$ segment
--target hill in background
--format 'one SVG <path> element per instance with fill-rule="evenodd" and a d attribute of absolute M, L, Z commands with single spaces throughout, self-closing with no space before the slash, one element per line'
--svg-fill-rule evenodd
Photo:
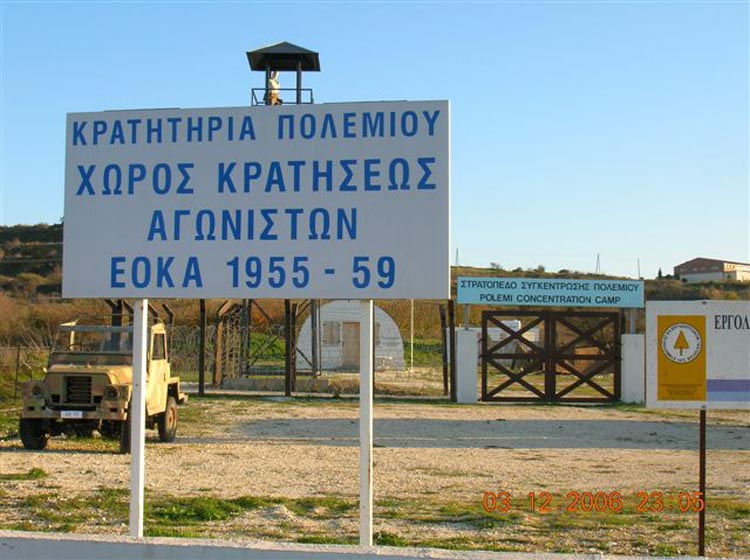
<path fill-rule="evenodd" d="M 59 298 L 61 293 L 63 224 L 39 224 L 30 225 L 0 226 L 0 291 L 17 297 L 30 298 L 46 297 Z M 645 281 L 646 299 L 651 300 L 746 299 L 750 299 L 748 283 L 726 282 L 715 282 L 696 284 L 684 284 L 668 275 L 663 278 Z M 549 272 L 541 265 L 534 269 L 520 269 L 506 270 L 494 264 L 487 268 L 455 266 L 451 268 L 452 284 L 451 293 L 456 296 L 456 277 L 463 276 L 498 277 L 572 278 L 587 279 L 612 279 L 612 276 L 568 270 Z"/>

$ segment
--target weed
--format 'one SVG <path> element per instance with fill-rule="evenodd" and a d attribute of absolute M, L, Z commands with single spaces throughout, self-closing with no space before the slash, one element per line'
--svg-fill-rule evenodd
<path fill-rule="evenodd" d="M 357 540 L 352 537 L 336 537 L 328 535 L 318 534 L 308 535 L 301 536 L 296 539 L 296 542 L 308 544 L 326 544 L 349 545 L 353 545 L 357 544 Z"/>
<path fill-rule="evenodd" d="M 43 469 L 34 467 L 25 473 L 12 473 L 6 474 L 0 473 L 0 481 L 8 481 L 15 480 L 13 481 L 30 480 L 36 480 L 47 477 L 48 475 Z"/>
<path fill-rule="evenodd" d="M 375 544 L 383 546 L 405 547 L 410 545 L 410 542 L 396 534 L 385 531 L 381 531 L 374 534 L 374 540 Z"/>
<path fill-rule="evenodd" d="M 195 498 L 178 498 L 171 501 L 159 502 L 151 505 L 149 516 L 159 521 L 167 521 L 171 523 L 192 524 L 200 522 L 225 520 L 241 512 L 242 508 L 231 501 L 208 497 L 199 497 Z"/>

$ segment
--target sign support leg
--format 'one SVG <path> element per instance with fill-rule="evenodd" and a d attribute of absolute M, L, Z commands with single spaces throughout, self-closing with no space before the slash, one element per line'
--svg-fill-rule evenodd
<path fill-rule="evenodd" d="M 143 538 L 144 483 L 145 479 L 145 399 L 148 325 L 148 299 L 136 300 L 134 307 L 133 340 L 133 374 L 132 385 L 133 391 L 129 414 L 131 425 L 131 479 L 130 518 L 129 522 L 130 536 L 136 538 Z"/>
<path fill-rule="evenodd" d="M 360 321 L 360 470 L 359 474 L 360 482 L 360 537 L 359 542 L 361 547 L 371 547 L 373 543 L 372 534 L 372 500 L 373 496 L 372 487 L 372 477 L 373 401 L 373 305 L 372 300 L 362 300 L 361 304 Z"/>
<path fill-rule="evenodd" d="M 706 500 L 706 407 L 700 409 L 699 438 L 699 490 L 704 506 L 699 512 L 698 525 L 698 556 L 705 556 L 705 526 Z"/>

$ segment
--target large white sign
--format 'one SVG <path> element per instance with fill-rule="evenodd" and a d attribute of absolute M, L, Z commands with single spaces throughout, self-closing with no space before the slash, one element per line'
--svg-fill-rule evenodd
<path fill-rule="evenodd" d="M 722 301 L 668 301 L 664 302 L 646 302 L 647 348 L 647 405 L 651 407 L 750 409 L 750 302 Z"/>
<path fill-rule="evenodd" d="M 445 101 L 425 102 L 390 102 L 176 110 L 148 110 L 69 114 L 67 119 L 63 284 L 63 297 L 204 298 L 449 298 L 449 104 Z"/>

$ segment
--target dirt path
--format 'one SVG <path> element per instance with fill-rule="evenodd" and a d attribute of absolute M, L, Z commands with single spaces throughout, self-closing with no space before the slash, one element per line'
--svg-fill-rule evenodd
<path fill-rule="evenodd" d="M 697 423 L 686 418 L 627 412 L 599 407 L 456 406 L 385 403 L 375 407 L 375 489 L 379 496 L 405 495 L 417 497 L 424 492 L 450 492 L 453 497 L 477 496 L 490 487 L 567 490 L 655 490 L 694 487 L 697 467 Z M 297 496 L 322 494 L 357 495 L 358 411 L 355 402 L 308 403 L 228 400 L 202 401 L 194 399 L 183 413 L 178 439 L 174 444 L 158 444 L 153 432 L 147 432 L 147 487 L 153 491 L 187 496 L 208 489 L 222 496 L 250 494 Z M 129 457 L 81 448 L 80 442 L 52 439 L 46 452 L 26 452 L 15 439 L 0 442 L 0 472 L 19 472 L 36 466 L 51 474 L 46 483 L 66 493 L 87 492 L 94 487 L 126 487 L 129 480 Z M 750 500 L 750 421 L 740 413 L 717 413 L 715 420 L 724 425 L 709 427 L 709 484 L 715 491 L 742 491 Z M 18 488 L 36 483 L 18 481 Z"/>

